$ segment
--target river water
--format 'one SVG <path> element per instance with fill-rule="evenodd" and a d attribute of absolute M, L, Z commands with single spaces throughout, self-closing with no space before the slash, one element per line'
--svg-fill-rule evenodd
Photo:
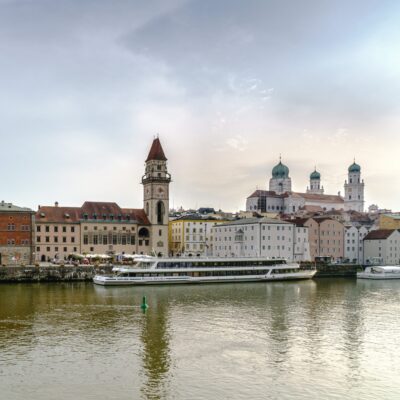
<path fill-rule="evenodd" d="M 178 286 L 104 288 L 85 283 L 63 284 L 20 284 L 0 285 L 0 396 L 1 400 L 109 399 L 400 399 L 400 281 L 358 281 L 350 279 L 322 279 L 314 281 Z M 139 308 L 143 294 L 147 296 L 149 307 L 145 313 Z"/>

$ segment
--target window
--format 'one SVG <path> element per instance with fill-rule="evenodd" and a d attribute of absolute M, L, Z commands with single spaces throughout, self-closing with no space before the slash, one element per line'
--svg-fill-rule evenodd
<path fill-rule="evenodd" d="M 65 233 L 66 233 L 67 230 L 65 226 L 62 227 L 62 232 Z"/>
<path fill-rule="evenodd" d="M 67 242 L 67 238 L 65 237 L 62 238 L 63 243 L 66 243 Z"/>
<path fill-rule="evenodd" d="M 83 241 L 84 245 L 87 245 L 89 241 L 88 239 L 88 235 L 86 233 L 83 237 Z"/>
<path fill-rule="evenodd" d="M 50 232 L 50 230 L 49 226 L 46 226 L 45 229 L 46 232 Z"/>
<path fill-rule="evenodd" d="M 57 233 L 58 231 L 58 226 L 54 226 L 54 232 Z"/>
<path fill-rule="evenodd" d="M 37 236 L 36 240 L 38 243 L 41 242 L 41 237 L 39 236 Z"/>
<path fill-rule="evenodd" d="M 71 227 L 71 233 L 74 233 L 75 231 L 75 227 Z"/>
<path fill-rule="evenodd" d="M 39 224 L 36 229 L 37 232 L 41 232 L 41 227 Z"/>

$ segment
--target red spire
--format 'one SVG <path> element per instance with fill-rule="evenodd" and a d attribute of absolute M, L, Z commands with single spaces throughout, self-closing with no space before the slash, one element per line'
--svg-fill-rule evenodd
<path fill-rule="evenodd" d="M 150 151 L 146 160 L 146 162 L 153 160 L 167 161 L 167 159 L 165 155 L 159 139 L 158 137 L 153 140 L 153 142 Z"/>

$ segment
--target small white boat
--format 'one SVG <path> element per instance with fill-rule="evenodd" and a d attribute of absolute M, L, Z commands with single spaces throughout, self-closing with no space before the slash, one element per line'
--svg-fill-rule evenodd
<path fill-rule="evenodd" d="M 357 273 L 357 278 L 360 279 L 400 279 L 400 266 L 369 266 L 371 267 L 366 267 L 364 271 Z"/>
<path fill-rule="evenodd" d="M 159 258 L 149 256 L 135 259 L 135 265 L 127 267 L 122 266 L 112 269 L 116 273 L 112 276 L 96 275 L 93 279 L 95 284 L 106 286 L 129 285 L 166 284 L 189 283 L 255 282 L 279 280 L 311 279 L 317 271 L 313 268 L 302 268 L 298 263 L 287 264 L 285 260 L 272 260 L 264 258 Z"/>

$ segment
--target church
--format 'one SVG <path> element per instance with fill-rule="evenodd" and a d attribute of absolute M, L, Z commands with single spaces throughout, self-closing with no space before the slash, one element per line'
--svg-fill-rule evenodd
<path fill-rule="evenodd" d="M 292 183 L 289 173 L 289 168 L 280 161 L 272 170 L 272 176 L 269 182 L 269 190 L 257 190 L 248 197 L 246 203 L 246 211 L 264 212 L 292 214 L 302 211 L 316 212 L 336 210 L 364 212 L 364 183 L 361 179 L 361 167 L 354 162 L 348 169 L 348 179 L 344 184 L 344 198 L 340 194 L 336 195 L 325 194 L 323 186 L 321 184 L 321 174 L 315 169 L 310 175 L 310 184 L 305 193 L 295 192 L 292 191 Z"/>

